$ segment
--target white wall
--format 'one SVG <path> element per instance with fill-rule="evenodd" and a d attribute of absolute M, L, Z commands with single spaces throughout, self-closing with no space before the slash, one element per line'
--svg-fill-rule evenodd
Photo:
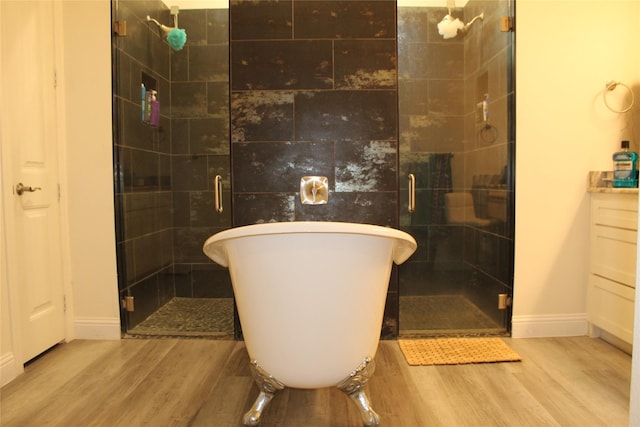
<path fill-rule="evenodd" d="M 111 54 L 110 1 L 63 1 L 64 72 L 62 81 L 64 96 L 64 118 L 66 162 L 63 190 L 63 198 L 68 209 L 68 221 L 69 279 L 72 290 L 73 334 L 74 338 L 120 338 L 120 327 L 115 248 L 115 241 L 111 111 Z"/>
<path fill-rule="evenodd" d="M 611 170 L 611 154 L 617 150 L 622 139 L 630 139 L 637 149 L 640 120 L 640 100 L 638 94 L 634 112 L 636 128 L 633 133 L 629 125 L 631 114 L 615 114 L 605 107 L 602 96 L 607 80 L 618 80 L 640 91 L 640 58 L 638 47 L 640 36 L 640 2 L 636 0 L 564 1 L 518 0 L 516 4 L 516 174 L 515 281 L 514 287 L 513 337 L 527 336 L 580 335 L 586 333 L 586 288 L 588 268 L 588 244 L 589 196 L 586 192 L 588 172 L 592 170 Z M 615 103 L 619 88 L 612 99 Z"/>

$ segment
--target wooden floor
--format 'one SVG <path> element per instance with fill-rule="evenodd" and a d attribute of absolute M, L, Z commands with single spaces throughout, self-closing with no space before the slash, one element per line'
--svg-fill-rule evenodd
<path fill-rule="evenodd" d="M 239 426 L 244 412 L 249 409 L 258 392 L 250 376 L 246 351 L 243 342 L 206 340 L 129 340 L 116 341 L 75 341 L 59 346 L 27 366 L 25 373 L 1 389 L 1 426 L 128 426 Z M 381 426 L 536 426 L 628 426 L 631 357 L 597 338 L 567 338 L 504 339 L 523 358 L 523 362 L 448 366 L 409 367 L 395 341 L 382 341 L 376 359 L 376 371 L 368 386 L 372 407 L 381 415 Z M 317 390 L 286 389 L 276 396 L 263 415 L 262 426 L 317 426 L 336 427 L 361 425 L 359 414 L 350 400 L 336 388 Z"/>

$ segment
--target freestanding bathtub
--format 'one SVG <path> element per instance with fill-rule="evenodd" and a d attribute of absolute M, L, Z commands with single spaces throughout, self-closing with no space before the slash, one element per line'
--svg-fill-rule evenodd
<path fill-rule="evenodd" d="M 244 425 L 258 425 L 263 410 L 277 392 L 285 387 L 309 389 L 336 386 L 355 402 L 366 425 L 379 425 L 379 416 L 372 410 L 363 387 L 375 369 L 373 361 L 378 346 L 392 262 L 400 264 L 412 255 L 418 245 L 408 233 L 386 227 L 363 224 L 328 222 L 284 222 L 252 225 L 228 229 L 209 238 L 204 245 L 204 253 L 215 262 L 229 269 L 241 325 L 253 375 L 260 392 L 253 406 L 243 417 Z"/>

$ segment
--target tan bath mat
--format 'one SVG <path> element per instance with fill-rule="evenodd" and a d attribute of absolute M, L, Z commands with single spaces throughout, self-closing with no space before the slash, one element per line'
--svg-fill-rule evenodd
<path fill-rule="evenodd" d="M 435 338 L 431 339 L 400 339 L 398 343 L 409 365 L 415 366 L 420 365 L 442 365 L 521 361 L 521 357 L 499 338 Z"/>

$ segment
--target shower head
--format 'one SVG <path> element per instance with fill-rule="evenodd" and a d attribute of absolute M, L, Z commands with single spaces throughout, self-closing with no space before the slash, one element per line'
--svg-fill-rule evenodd
<path fill-rule="evenodd" d="M 176 27 L 169 27 L 160 23 L 155 19 L 149 17 L 151 16 L 147 16 L 147 22 L 152 22 L 156 24 L 160 30 L 162 30 L 167 41 L 173 50 L 178 51 L 182 49 L 187 40 L 186 31 L 182 29 L 177 28 L 177 17 L 174 16 L 176 23 Z"/>
<path fill-rule="evenodd" d="M 443 18 L 441 22 L 437 24 L 439 34 L 445 39 L 455 38 L 459 32 L 466 34 L 471 26 L 477 19 L 484 20 L 484 14 L 482 13 L 472 19 L 469 23 L 465 24 L 457 18 L 453 18 L 451 15 L 451 11 L 449 9 L 449 13 Z"/>
<path fill-rule="evenodd" d="M 146 17 L 147 22 L 151 22 L 155 23 L 158 27 L 159 28 L 163 31 L 165 36 L 167 36 L 173 28 L 167 26 L 162 24 L 155 19 L 151 18 L 147 14 L 147 19 Z"/>

